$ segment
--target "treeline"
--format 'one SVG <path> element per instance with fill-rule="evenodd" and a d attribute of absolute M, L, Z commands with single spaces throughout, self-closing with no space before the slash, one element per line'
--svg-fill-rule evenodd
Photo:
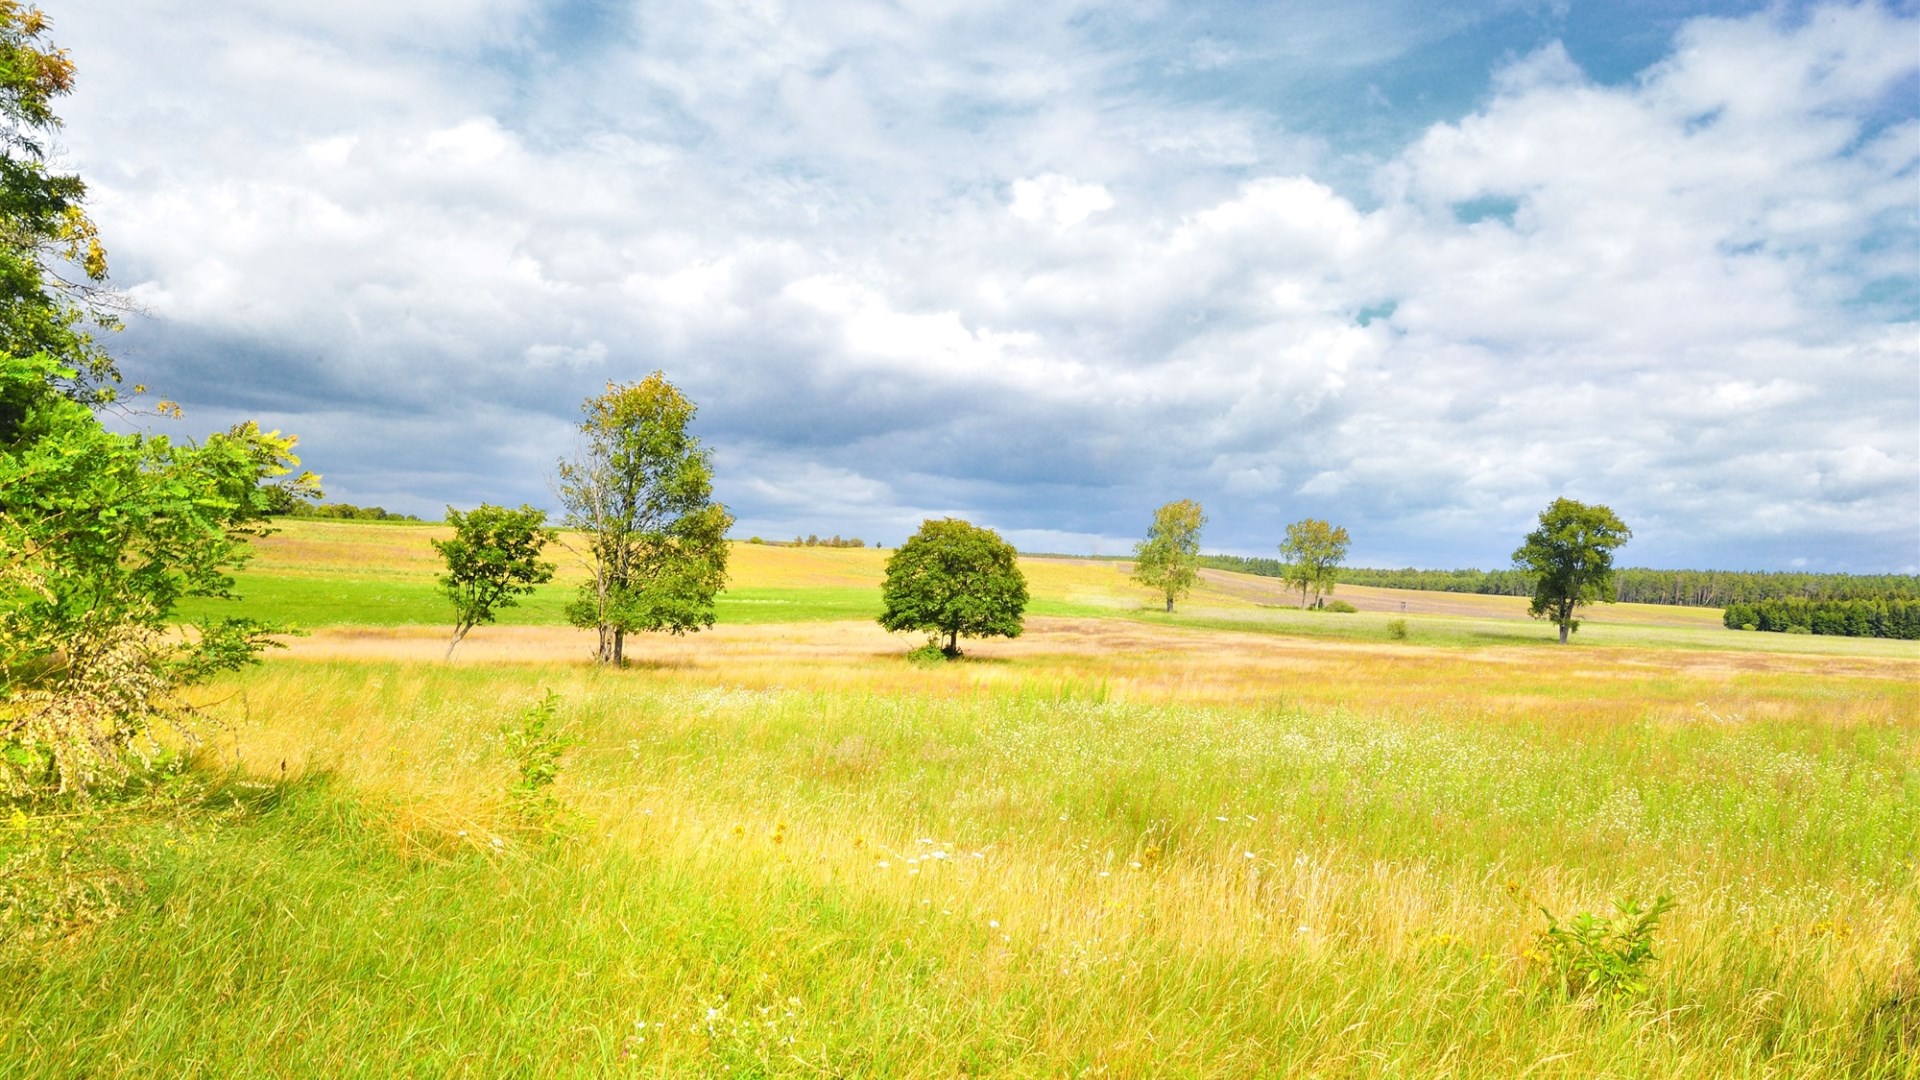
<path fill-rule="evenodd" d="M 847 548 L 863 548 L 868 545 L 859 538 L 843 538 L 837 535 L 824 538 L 811 534 L 804 537 L 797 536 L 790 541 L 769 541 L 757 536 L 749 538 L 748 544 L 770 544 L 774 546 Z"/>
<path fill-rule="evenodd" d="M 1615 599 L 1622 602 L 1708 607 L 1786 599 L 1827 601 L 1920 600 L 1920 576 L 1895 574 L 1859 575 L 1800 572 L 1705 571 L 1627 568 L 1614 571 Z M 1518 570 L 1434 570 L 1343 567 L 1337 571 L 1337 582 L 1351 585 L 1493 595 L 1528 596 L 1532 594 L 1532 576 Z M 1208 555 L 1202 563 L 1216 568 L 1272 577 L 1283 577 L 1285 563 L 1273 558 Z"/>
<path fill-rule="evenodd" d="M 1894 599 L 1811 600 L 1799 598 L 1780 598 L 1749 603 L 1739 602 L 1729 605 L 1724 612 L 1724 625 L 1734 629 L 1840 636 L 1920 640 L 1920 599 Z"/>
<path fill-rule="evenodd" d="M 1336 581 L 1341 584 L 1464 593 L 1527 596 L 1532 594 L 1532 577 L 1518 570 L 1487 571 L 1473 570 L 1419 570 L 1413 569 L 1385 570 L 1339 566 L 1334 572 Z M 1221 555 L 1203 555 L 1200 561 L 1203 566 L 1275 578 L 1284 577 L 1287 564 L 1276 558 Z"/>
<path fill-rule="evenodd" d="M 374 521 L 418 522 L 422 520 L 417 516 L 393 512 L 377 506 L 363 507 L 345 503 L 310 503 L 302 501 L 294 501 L 284 508 L 276 508 L 274 512 L 276 516 L 325 519 Z"/>

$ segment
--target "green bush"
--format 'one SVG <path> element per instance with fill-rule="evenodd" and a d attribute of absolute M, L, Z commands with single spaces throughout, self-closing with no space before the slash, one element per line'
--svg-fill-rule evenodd
<path fill-rule="evenodd" d="M 1607 919 L 1584 911 L 1564 924 L 1542 907 L 1549 926 L 1540 933 L 1534 957 L 1546 963 L 1564 993 L 1571 997 L 1591 995 L 1603 1001 L 1616 1001 L 1646 993 L 1649 967 L 1657 959 L 1650 944 L 1659 919 L 1674 907 L 1671 897 L 1663 893 L 1644 909 L 1636 900 L 1615 901 L 1616 916 Z"/>
<path fill-rule="evenodd" d="M 1408 629 L 1407 620 L 1403 618 L 1393 618 L 1386 623 L 1387 636 L 1392 640 L 1403 641 L 1408 638 Z"/>
<path fill-rule="evenodd" d="M 937 640 L 933 640 L 909 651 L 906 658 L 911 662 L 917 665 L 929 666 L 936 665 L 946 662 L 950 657 Z"/>
<path fill-rule="evenodd" d="M 502 746 L 517 775 L 508 792 L 510 802 L 525 824 L 549 825 L 557 815 L 558 805 L 550 790 L 557 777 L 561 755 L 578 740 L 554 728 L 555 713 L 561 697 L 549 690 L 543 698 L 522 712 L 517 719 L 501 728 Z"/>

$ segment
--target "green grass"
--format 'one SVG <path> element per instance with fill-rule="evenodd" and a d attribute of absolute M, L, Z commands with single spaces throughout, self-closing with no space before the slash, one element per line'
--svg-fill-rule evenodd
<path fill-rule="evenodd" d="M 292 627 L 452 625 L 452 605 L 430 580 L 396 575 L 308 575 L 276 573 L 242 575 L 237 586 L 240 601 L 196 600 L 182 606 L 182 615 L 189 620 L 241 615 Z M 881 607 L 878 590 L 846 587 L 740 588 L 721 592 L 715 604 L 716 620 L 724 625 L 875 618 Z M 499 625 L 566 626 L 566 607 L 576 594 L 572 587 L 546 584 L 499 613 Z"/>
<path fill-rule="evenodd" d="M 1410 641 L 1389 642 L 1386 613 L 1314 614 L 1210 592 L 1166 616 L 1105 565 L 1040 564 L 1031 613 L 1067 620 L 959 662 L 917 667 L 868 623 L 879 609 L 875 552 L 743 549 L 720 619 L 763 629 L 684 639 L 620 671 L 555 660 L 550 634 L 488 663 L 404 662 L 378 650 L 412 646 L 407 634 L 335 634 L 361 661 L 280 656 L 205 690 L 213 731 L 201 767 L 116 798 L 0 805 L 0 1076 L 536 1076 L 1817 1077 L 1920 1078 L 1920 664 L 1912 643 L 1728 633 L 1709 627 L 1592 622 L 1563 650 L 1548 625 L 1490 617 L 1408 615 Z M 296 527 L 243 583 L 255 615 L 345 627 L 444 623 L 421 530 Z M 1669 892 L 1677 905 L 1655 931 L 1647 989 L 1612 1004 L 1566 992 L 1539 939 L 1548 922 Z M 551 690 L 561 695 L 560 827 L 532 828 L 518 815 L 502 725 Z M 564 581 L 508 614 L 507 622 L 559 624 Z"/>
<path fill-rule="evenodd" d="M 1056 1076 L 1090 1070 L 1125 1076 L 1911 1076 L 1920 1027 L 1911 980 L 1920 924 L 1920 782 L 1914 724 L 1827 719 L 1817 680 L 1775 675 L 1773 719 L 1653 724 L 1629 700 L 1564 720 L 1461 708 L 1412 721 L 1357 709 L 1267 702 L 1258 687 L 1213 706 L 1148 695 L 1092 662 L 959 663 L 921 672 L 900 660 L 862 660 L 784 687 L 747 688 L 692 671 L 611 672 L 567 663 L 467 669 L 436 664 L 275 662 L 218 690 L 245 760 L 264 765 L 263 780 L 214 782 L 196 797 L 29 818 L 0 841 L 8 865 L 58 865 L 56 826 L 89 834 L 93 863 L 120 868 L 122 914 L 56 943 L 0 944 L 0 1075 Z M 1660 928 L 1648 994 L 1616 1007 L 1564 997 L 1532 954 L 1545 907 L 1561 916 L 1670 890 L 1680 905 Z M 555 839 L 514 827 L 498 724 L 551 687 L 577 745 L 564 760 L 558 792 L 579 822 Z M 1905 687 L 1858 681 L 1849 694 L 1905 702 Z"/>

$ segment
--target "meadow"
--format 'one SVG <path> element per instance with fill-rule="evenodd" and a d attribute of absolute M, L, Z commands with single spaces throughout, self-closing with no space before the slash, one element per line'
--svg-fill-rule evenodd
<path fill-rule="evenodd" d="M 220 724 L 193 767 L 113 801 L 16 819 L 0 841 L 0 1075 L 934 1076 L 1901 1077 L 1920 1076 L 1920 650 L 1909 643 L 1726 632 L 1710 610 L 1602 608 L 1564 649 L 1512 599 L 1341 588 L 1360 614 L 1301 613 L 1265 581 L 1215 573 L 1170 617 L 1110 562 L 1027 560 L 1034 612 L 1021 639 L 970 643 L 965 661 L 920 667 L 872 621 L 885 552 L 737 545 L 717 628 L 681 638 L 642 637 L 626 670 L 594 668 L 586 634 L 563 625 L 566 577 L 441 661 L 446 632 L 427 529 L 302 522 L 268 541 L 242 585 L 256 611 L 314 628 L 261 666 L 206 689 L 205 708 Z M 1638 984 L 1599 994 L 1566 977 L 1547 927 L 1671 895 Z M 545 810 L 514 801 L 512 735 L 549 691 L 568 745 Z"/>

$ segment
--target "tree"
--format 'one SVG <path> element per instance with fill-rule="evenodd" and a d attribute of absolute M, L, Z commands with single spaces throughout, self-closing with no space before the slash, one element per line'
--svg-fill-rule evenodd
<path fill-rule="evenodd" d="M 709 455 L 687 429 L 697 408 L 657 371 L 638 384 L 609 383 L 606 392 L 583 403 L 582 446 L 572 458 L 559 462 L 557 489 L 566 511 L 565 523 L 585 533 L 584 560 L 591 574 L 567 612 L 572 624 L 598 630 L 597 657 L 602 664 L 622 664 L 625 634 L 640 631 L 688 632 L 714 624 L 714 597 L 724 584 L 728 551 L 724 534 L 733 522 L 725 507 L 711 500 L 712 470 Z"/>
<path fill-rule="evenodd" d="M 1533 577 L 1533 596 L 1529 611 L 1534 618 L 1549 618 L 1559 626 L 1559 640 L 1564 645 L 1580 623 L 1574 618 L 1578 606 L 1596 601 L 1612 603 L 1612 552 L 1632 537 L 1629 529 L 1608 507 L 1559 498 L 1540 514 L 1538 526 L 1512 555 L 1515 567 Z"/>
<path fill-rule="evenodd" d="M 0 447 L 0 794 L 81 790 L 124 777 L 139 760 L 159 752 L 158 731 L 169 728 L 191 743 L 198 716 L 179 690 L 256 659 L 274 628 L 246 618 L 208 619 L 183 636 L 175 625 L 178 603 L 188 597 L 232 597 L 230 571 L 246 561 L 248 538 L 266 533 L 263 479 L 286 474 L 296 462 L 292 439 L 245 423 L 196 445 L 107 431 L 89 408 L 53 389 L 74 370 L 53 368 L 43 357 L 0 356 L 0 387 L 25 405 L 10 441 Z"/>
<path fill-rule="evenodd" d="M 182 688 L 257 659 L 272 628 L 246 618 L 209 619 L 182 634 L 175 613 L 183 598 L 231 596 L 231 570 L 245 562 L 249 538 L 264 533 L 268 481 L 291 474 L 295 439 L 243 422 L 198 444 L 106 430 L 92 408 L 114 401 L 119 374 L 89 330 L 116 326 L 104 250 L 82 207 L 85 188 L 78 177 L 47 168 L 47 142 L 59 123 L 51 102 L 71 89 L 74 65 L 45 39 L 46 19 L 15 0 L 0 0 L 0 795 L 82 790 L 120 777 L 161 751 L 160 730 L 171 727 L 190 745 L 201 718 L 180 692 Z M 316 478 L 304 473 L 280 485 L 299 495 L 312 489 Z M 179 410 L 163 402 L 155 411 L 178 417 Z"/>
<path fill-rule="evenodd" d="M 124 302 L 106 289 L 107 257 L 94 226 L 83 210 L 86 186 L 77 175 L 56 171 L 47 165 L 50 140 L 61 124 L 52 102 L 72 90 L 75 67 L 64 51 L 45 40 L 48 24 L 42 12 L 13 0 L 0 0 L 0 355 L 21 358 L 42 354 L 58 362 L 41 376 L 74 399 L 98 405 L 113 400 L 120 376 L 108 353 L 92 338 L 88 328 L 115 330 Z M 0 438 L 20 419 L 26 403 L 17 398 L 0 400 Z"/>
<path fill-rule="evenodd" d="M 1201 505 L 1188 499 L 1166 504 L 1155 511 L 1153 523 L 1146 538 L 1135 546 L 1133 580 L 1164 593 L 1166 613 L 1174 612 L 1175 599 L 1190 590 L 1198 575 L 1199 543 L 1200 531 L 1206 520 Z"/>
<path fill-rule="evenodd" d="M 1306 607 L 1309 588 L 1313 591 L 1315 605 L 1319 604 L 1322 597 L 1334 591 L 1337 568 L 1345 560 L 1350 538 L 1344 527 L 1333 527 L 1326 521 L 1310 518 L 1287 526 L 1287 540 L 1278 547 L 1285 564 L 1283 579 L 1299 587 L 1302 594 L 1302 606 Z"/>
<path fill-rule="evenodd" d="M 437 580 L 455 607 L 455 628 L 445 656 L 450 660 L 456 647 L 474 626 L 493 623 L 499 610 L 518 604 L 518 597 L 533 592 L 534 586 L 552 580 L 554 564 L 538 560 L 543 547 L 557 538 L 555 530 L 545 527 L 545 511 L 525 504 L 517 510 L 484 504 L 465 515 L 449 506 L 446 521 L 456 530 L 452 539 L 431 541 L 448 568 Z"/>
<path fill-rule="evenodd" d="M 1015 549 L 995 532 L 958 519 L 925 520 L 919 531 L 889 557 L 883 589 L 883 611 L 878 620 L 888 631 L 925 630 L 937 638 L 945 634 L 944 653 L 950 657 L 960 656 L 959 637 L 1020 636 L 1028 594 Z"/>

